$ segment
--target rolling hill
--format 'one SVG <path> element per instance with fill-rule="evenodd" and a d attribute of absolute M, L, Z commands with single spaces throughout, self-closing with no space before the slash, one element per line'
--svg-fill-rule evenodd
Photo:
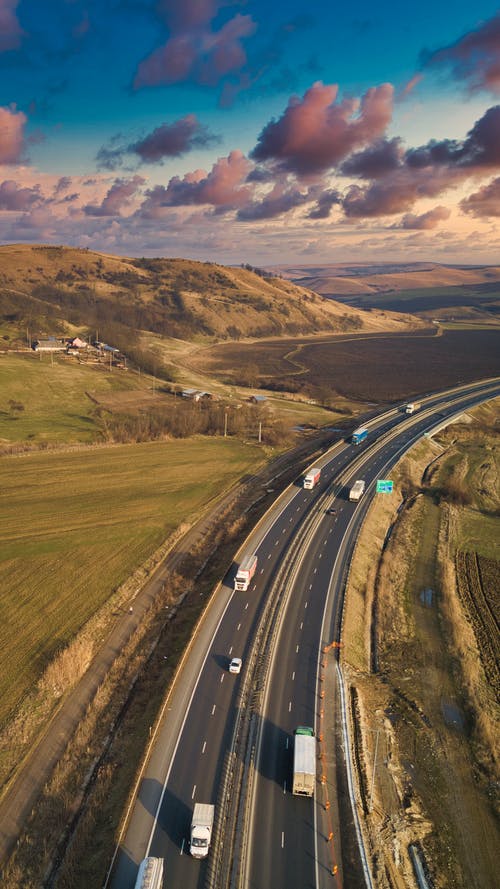
<path fill-rule="evenodd" d="M 270 267 L 270 271 L 281 274 L 285 278 L 301 286 L 308 287 L 323 295 L 334 297 L 355 294 L 371 294 L 431 288 L 486 285 L 496 282 L 500 283 L 500 266 L 458 266 L 433 263 L 418 262 L 416 263 L 356 263 L 346 264 L 336 263 L 313 266 L 278 266 Z"/>
<path fill-rule="evenodd" d="M 460 266 L 418 262 L 414 263 L 392 263 L 328 264 L 320 266 L 274 267 L 273 271 L 301 286 L 309 287 L 319 294 L 355 308 L 373 309 L 416 314 L 421 317 L 450 321 L 461 321 L 497 325 L 500 314 L 500 266 Z"/>
<path fill-rule="evenodd" d="M 7 347 L 26 342 L 26 327 L 33 337 L 55 332 L 68 333 L 85 328 L 90 334 L 99 329 L 100 336 L 110 338 L 131 331 L 150 331 L 165 337 L 174 337 L 190 341 L 209 338 L 225 339 L 256 338 L 312 334 L 321 332 L 368 331 L 413 329 L 421 324 L 413 316 L 373 311 L 368 312 L 340 304 L 286 279 L 251 267 L 235 268 L 181 259 L 135 259 L 62 246 L 0 245 L 0 332 Z"/>

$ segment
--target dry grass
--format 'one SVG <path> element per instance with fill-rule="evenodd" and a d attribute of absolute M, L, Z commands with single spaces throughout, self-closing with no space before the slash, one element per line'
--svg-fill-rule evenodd
<path fill-rule="evenodd" d="M 158 301 L 158 291 L 172 301 L 170 316 L 176 325 L 180 320 L 179 306 L 189 319 L 190 338 L 215 336 L 260 336 L 338 329 L 340 319 L 349 319 L 365 330 L 389 329 L 401 326 L 401 319 L 388 313 L 365 313 L 323 298 L 302 287 L 277 277 L 263 277 L 250 270 L 180 259 L 137 260 L 69 247 L 44 247 L 28 245 L 0 246 L 0 287 L 10 294 L 28 294 L 38 286 L 60 286 L 75 294 L 81 286 L 91 289 L 97 298 L 113 302 L 119 300 L 122 313 L 139 301 L 158 314 L 162 306 Z M 38 294 L 38 310 L 43 312 L 43 301 Z"/>

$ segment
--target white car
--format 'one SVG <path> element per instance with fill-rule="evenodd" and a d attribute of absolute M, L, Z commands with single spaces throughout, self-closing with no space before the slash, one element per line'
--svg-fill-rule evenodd
<path fill-rule="evenodd" d="M 241 672 L 242 664 L 242 659 L 236 657 L 232 658 L 229 664 L 229 673 L 239 674 Z"/>

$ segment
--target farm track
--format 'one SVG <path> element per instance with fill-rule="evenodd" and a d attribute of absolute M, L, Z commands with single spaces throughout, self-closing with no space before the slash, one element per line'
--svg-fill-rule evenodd
<path fill-rule="evenodd" d="M 500 608 L 500 566 L 498 562 L 468 552 L 458 551 L 456 557 L 457 584 L 460 598 L 466 610 L 474 630 L 484 670 L 498 700 L 500 700 L 500 628 L 499 624 Z"/>

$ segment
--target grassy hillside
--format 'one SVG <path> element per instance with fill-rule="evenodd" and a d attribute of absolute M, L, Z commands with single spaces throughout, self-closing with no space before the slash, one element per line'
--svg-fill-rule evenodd
<path fill-rule="evenodd" d="M 134 393 L 134 397 L 145 405 L 152 401 L 151 382 L 147 378 L 132 374 L 113 372 L 77 363 L 69 359 L 52 358 L 47 355 L 31 353 L 24 355 L 9 353 L 0 356 L 0 447 L 11 442 L 56 443 L 94 442 L 98 437 L 100 428 L 95 415 L 96 401 L 110 396 L 118 398 L 121 393 Z"/>
<path fill-rule="evenodd" d="M 210 337 L 230 339 L 336 331 L 398 329 L 418 324 L 414 319 L 362 311 L 335 303 L 279 277 L 246 267 L 232 268 L 180 259 L 134 259 L 107 255 L 88 250 L 63 247 L 9 245 L 0 247 L 0 334 L 6 347 L 26 344 L 27 332 L 33 337 L 45 334 L 85 329 L 93 336 L 120 341 L 120 346 L 134 347 L 130 331 L 146 331 L 187 340 Z"/>

